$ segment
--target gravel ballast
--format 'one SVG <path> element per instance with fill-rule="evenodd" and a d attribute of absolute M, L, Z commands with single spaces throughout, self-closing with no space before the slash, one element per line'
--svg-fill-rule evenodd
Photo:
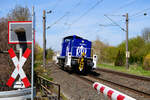
<path fill-rule="evenodd" d="M 103 95 L 101 94 L 97 94 L 97 93 L 93 88 L 91 85 L 80 79 L 76 77 L 71 74 L 70 74 L 67 72 L 62 71 L 64 70 L 58 69 L 58 66 L 52 63 L 48 63 L 50 64 L 48 66 L 51 74 L 50 77 L 52 77 L 56 83 L 57 81 L 58 85 L 59 83 L 61 87 L 61 91 L 66 98 L 68 98 L 68 100 L 105 100 Z"/>
<path fill-rule="evenodd" d="M 100 93 L 101 94 L 97 94 L 97 91 L 94 89 L 93 89 L 92 85 L 73 74 L 69 74 L 69 73 L 60 69 L 59 70 L 59 66 L 53 63 L 49 63 L 48 66 L 48 70 L 50 70 L 50 77 L 54 79 L 54 82 L 57 82 L 61 87 L 61 93 L 69 100 L 108 100 Z M 98 77 L 100 77 L 104 78 L 108 80 L 115 81 L 128 86 L 132 86 L 134 88 L 143 88 L 140 86 L 144 85 L 143 86 L 149 84 L 148 82 L 144 83 L 141 80 L 137 81 L 133 79 L 126 79 L 125 77 L 111 74 L 112 73 L 107 73 L 107 74 L 103 72 L 100 72 Z M 106 82 L 101 82 L 101 83 L 119 91 L 137 99 L 138 100 L 149 100 L 150 98 L 144 97 L 141 95 L 136 94 L 133 92 L 119 88 L 116 86 L 115 86 L 108 84 L 104 83 Z M 148 92 L 148 89 L 144 88 L 147 90 L 144 90 Z M 137 82 L 139 83 L 136 83 Z M 136 87 L 137 86 L 139 87 Z"/>

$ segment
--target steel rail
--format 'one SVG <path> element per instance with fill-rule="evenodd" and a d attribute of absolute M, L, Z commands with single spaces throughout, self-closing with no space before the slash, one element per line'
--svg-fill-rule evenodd
<path fill-rule="evenodd" d="M 76 76 L 85 81 L 89 83 L 90 84 L 92 84 L 96 81 L 101 83 L 102 82 L 115 86 L 121 88 L 121 89 L 125 89 L 129 91 L 134 92 L 136 94 L 144 95 L 145 96 L 150 98 L 150 93 L 148 93 L 138 90 L 134 89 L 130 87 L 128 87 L 124 85 L 122 85 L 118 83 L 114 82 L 101 78 L 96 77 L 92 75 L 85 76 L 75 75 Z"/>
<path fill-rule="evenodd" d="M 122 72 L 120 72 L 108 69 L 100 68 L 98 68 L 97 71 L 106 72 L 115 74 L 127 77 L 137 79 L 146 81 L 150 81 L 150 77 L 142 76 L 131 74 L 126 73 Z"/>
<path fill-rule="evenodd" d="M 147 93 L 136 89 L 120 84 L 109 80 L 103 79 L 105 78 L 100 78 L 93 75 L 83 76 L 76 74 L 71 74 L 85 81 L 91 85 L 96 81 L 101 82 L 103 82 L 111 85 L 115 85 L 116 87 L 123 88 L 127 90 L 135 93 L 136 94 L 144 95 L 145 96 L 150 98 L 150 93 Z M 149 77 L 134 75 L 121 72 L 119 72 L 111 70 L 104 69 L 100 68 L 99 70 L 99 68 L 96 70 L 100 71 L 114 73 L 118 75 L 124 76 L 137 79 L 141 80 L 150 81 L 150 78 Z M 87 78 L 88 77 L 90 78 Z"/>

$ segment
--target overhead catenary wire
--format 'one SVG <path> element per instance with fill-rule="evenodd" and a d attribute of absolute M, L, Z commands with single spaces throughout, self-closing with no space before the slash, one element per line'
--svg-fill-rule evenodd
<path fill-rule="evenodd" d="M 120 14 L 121 15 L 117 14 L 119 15 L 111 14 L 107 14 L 107 16 L 123 16 Z"/>
<path fill-rule="evenodd" d="M 135 13 L 129 16 L 130 17 L 130 21 L 131 20 L 136 17 L 143 16 L 144 13 L 148 14 L 144 11 L 146 11 L 150 10 L 150 6 L 149 8 L 146 8 Z M 101 24 L 98 25 L 101 26 L 105 27 L 110 26 L 116 26 L 112 24 L 113 25 L 109 24 L 105 25 Z M 107 14 L 104 15 L 108 17 L 109 16 L 124 16 L 122 15 L 107 15 L 109 14 L 105 15 Z M 122 21 L 123 20 L 120 20 L 115 23 Z"/>
<path fill-rule="evenodd" d="M 121 10 L 133 4 L 137 1 L 139 0 L 132 0 L 132 1 L 125 4 L 121 6 L 117 9 L 113 11 L 109 14 L 106 15 L 109 16 L 122 16 L 121 14 L 117 15 L 119 14 L 114 14 L 115 13 L 120 11 L 118 10 Z M 139 12 L 135 14 L 141 13 L 142 12 Z M 119 20 L 118 22 L 122 21 L 123 20 Z M 143 11 L 146 10 L 145 8 Z M 148 11 L 148 8 L 147 9 Z M 133 16 L 133 15 L 132 14 L 132 16 Z M 134 16 L 135 16 L 135 15 L 134 14 Z M 112 14 L 112 13 L 113 13 L 113 14 Z"/>
<path fill-rule="evenodd" d="M 122 29 L 120 30 L 127 31 L 119 25 L 119 24 L 114 21 L 109 17 L 107 15 L 103 15 L 108 19 L 112 22 L 112 23 L 120 28 Z"/>
<path fill-rule="evenodd" d="M 79 0 L 79 2 L 73 7 L 71 11 L 64 12 L 66 13 L 58 19 L 53 23 L 47 27 L 47 29 L 51 28 L 51 27 L 61 21 L 64 17 L 68 16 L 71 12 L 72 11 L 78 6 L 81 4 L 81 0 Z"/>
<path fill-rule="evenodd" d="M 101 3 L 104 1 L 102 0 L 97 1 L 92 7 L 91 7 L 85 12 L 80 16 L 71 23 L 73 24 L 77 22 L 83 17 L 86 15 L 92 10 L 96 7 Z"/>
<path fill-rule="evenodd" d="M 68 32 L 70 30 L 72 25 L 76 23 L 82 18 L 85 16 L 91 11 L 95 8 L 101 3 L 104 1 L 102 0 L 97 1 L 92 7 L 89 8 L 89 9 L 76 19 L 70 24 L 69 25 Z"/>
<path fill-rule="evenodd" d="M 105 27 L 112 26 L 118 26 L 114 24 L 99 24 L 99 26 Z"/>
<path fill-rule="evenodd" d="M 51 25 L 46 28 L 48 29 L 52 27 L 52 26 L 56 24 L 60 21 L 66 16 L 70 13 L 68 12 L 67 12 L 57 20 L 52 24 Z"/>
<path fill-rule="evenodd" d="M 62 0 L 57 0 L 55 4 L 51 10 L 54 11 L 58 6 L 61 1 L 64 1 Z"/>
<path fill-rule="evenodd" d="M 64 25 L 71 25 L 68 23 L 69 19 L 69 15 L 72 13 L 70 12 L 68 15 L 68 17 L 66 21 L 65 20 Z M 73 8 L 71 11 L 72 11 L 78 6 L 80 5 L 82 0 L 80 0 Z"/>
<path fill-rule="evenodd" d="M 150 8 L 146 8 L 142 10 L 135 13 L 130 16 L 131 17 L 135 17 L 142 14 L 146 11 L 150 10 Z"/>
<path fill-rule="evenodd" d="M 137 0 L 132 0 L 132 1 L 125 4 L 116 9 L 117 10 L 111 11 L 111 15 L 113 13 L 119 12 L 119 10 L 121 10 L 135 3 Z"/>
<path fill-rule="evenodd" d="M 112 23 L 110 24 L 99 24 L 99 26 L 105 26 L 103 27 L 112 26 L 117 26 Z M 119 17 L 125 16 L 120 14 L 121 15 L 112 15 L 104 14 L 104 16 L 121 16 Z M 124 23 L 124 20 L 122 19 L 119 20 L 114 22 L 118 23 L 120 22 L 123 23 Z"/>
<path fill-rule="evenodd" d="M 118 9 L 111 12 L 110 14 L 107 14 L 107 16 L 122 16 L 121 14 L 114 14 L 115 13 L 118 12 L 119 10 L 123 9 L 135 3 L 137 0 L 132 0 L 132 1 L 127 3 L 119 7 Z M 118 22 L 122 21 L 122 20 L 119 20 Z M 113 14 L 112 13 L 113 13 Z"/>

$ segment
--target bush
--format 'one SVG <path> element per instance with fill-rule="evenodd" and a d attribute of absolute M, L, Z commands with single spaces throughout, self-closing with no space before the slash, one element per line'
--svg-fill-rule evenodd
<path fill-rule="evenodd" d="M 52 60 L 53 54 L 54 56 L 54 50 L 53 52 L 52 48 L 50 48 L 46 50 L 46 59 L 48 60 Z"/>
<path fill-rule="evenodd" d="M 35 69 L 36 74 L 38 75 L 42 75 L 42 74 L 47 72 L 44 68 L 43 66 L 37 66 Z"/>
<path fill-rule="evenodd" d="M 134 63 L 139 64 L 143 64 L 143 60 L 146 55 L 149 51 L 148 45 L 145 45 L 147 44 L 143 41 L 145 40 L 143 39 L 139 36 L 129 39 L 128 43 L 129 45 L 128 46 L 130 54 L 129 63 L 132 64 L 136 64 Z M 125 54 L 126 50 L 126 45 L 125 41 L 121 43 L 118 47 L 118 49 L 120 49 L 124 51 Z M 125 62 L 125 58 L 124 56 L 124 60 Z"/>
<path fill-rule="evenodd" d="M 38 61 L 42 60 L 43 58 L 43 50 L 38 43 L 35 43 L 35 50 L 34 48 L 35 52 L 35 56 L 34 54 L 35 57 L 35 60 Z"/>
<path fill-rule="evenodd" d="M 144 69 L 149 70 L 150 70 L 150 53 L 146 55 L 144 59 L 143 66 Z"/>

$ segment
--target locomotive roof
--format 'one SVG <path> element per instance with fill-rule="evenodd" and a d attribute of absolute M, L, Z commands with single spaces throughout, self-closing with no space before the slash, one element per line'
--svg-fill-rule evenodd
<path fill-rule="evenodd" d="M 83 38 L 76 35 L 72 35 L 70 36 L 64 37 L 64 41 L 66 39 L 73 39 L 74 37 L 79 39 L 83 39 Z M 83 40 L 87 40 L 87 41 L 89 40 L 85 39 Z"/>

